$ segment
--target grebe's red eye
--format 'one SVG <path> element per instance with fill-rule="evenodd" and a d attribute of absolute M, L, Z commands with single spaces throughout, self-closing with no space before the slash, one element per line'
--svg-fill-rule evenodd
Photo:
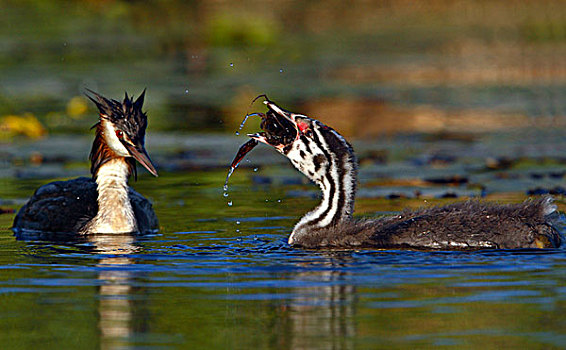
<path fill-rule="evenodd" d="M 116 136 L 121 139 L 123 136 L 123 132 L 120 130 L 116 130 Z"/>

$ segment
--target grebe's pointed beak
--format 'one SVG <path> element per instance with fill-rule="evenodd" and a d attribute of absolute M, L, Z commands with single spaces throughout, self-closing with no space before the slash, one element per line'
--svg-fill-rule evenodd
<path fill-rule="evenodd" d="M 158 174 L 156 169 L 145 149 L 143 146 L 135 146 L 128 143 L 124 143 L 129 152 L 131 156 L 135 159 L 143 166 L 153 175 L 158 178 Z"/>
<path fill-rule="evenodd" d="M 278 115 L 285 118 L 286 119 L 296 126 L 297 124 L 295 117 L 295 114 L 285 110 L 278 106 L 276 104 L 269 100 L 262 101 L 267 107 Z"/>
<path fill-rule="evenodd" d="M 280 151 L 285 147 L 285 145 L 280 143 L 270 143 L 267 135 L 266 132 L 259 132 L 257 133 L 251 134 L 247 134 L 247 136 L 256 141 L 263 143 L 272 147 Z"/>
<path fill-rule="evenodd" d="M 270 145 L 267 140 L 265 132 L 257 132 L 259 133 L 247 134 L 248 138 L 249 136 L 252 140 L 253 139 L 262 143 Z"/>
<path fill-rule="evenodd" d="M 285 148 L 293 143 L 299 136 L 299 127 L 294 114 L 284 110 L 268 99 L 266 95 L 259 95 L 254 101 L 262 97 L 266 100 L 262 102 L 267 106 L 269 110 L 266 114 L 262 113 L 257 113 L 247 114 L 242 124 L 243 125 L 249 116 L 258 116 L 262 118 L 260 126 L 263 131 L 246 135 L 251 138 L 244 144 L 240 148 L 231 164 L 231 170 L 230 175 L 247 154 L 261 142 L 272 147 L 284 154 L 286 153 Z"/>

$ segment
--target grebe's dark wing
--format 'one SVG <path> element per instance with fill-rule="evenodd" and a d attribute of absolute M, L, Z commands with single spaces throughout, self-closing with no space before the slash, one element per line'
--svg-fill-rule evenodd
<path fill-rule="evenodd" d="M 28 202 L 20 209 L 15 218 L 12 229 L 17 238 L 24 238 L 24 232 L 77 233 L 83 225 L 96 215 L 98 210 L 96 184 L 91 178 L 82 177 L 73 180 L 52 182 L 38 188 Z"/>

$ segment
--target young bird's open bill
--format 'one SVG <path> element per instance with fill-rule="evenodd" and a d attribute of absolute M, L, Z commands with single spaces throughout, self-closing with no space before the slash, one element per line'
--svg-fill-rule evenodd
<path fill-rule="evenodd" d="M 286 147 L 296 140 L 299 136 L 301 132 L 300 126 L 296 120 L 296 114 L 284 110 L 272 102 L 264 94 L 257 97 L 265 97 L 264 103 L 268 108 L 268 113 L 254 113 L 251 115 L 256 115 L 261 117 L 260 127 L 263 131 L 257 133 L 249 134 L 250 140 L 241 146 L 231 164 L 230 169 L 230 175 L 234 170 L 250 151 L 260 142 L 276 148 L 279 152 L 284 153 Z"/>

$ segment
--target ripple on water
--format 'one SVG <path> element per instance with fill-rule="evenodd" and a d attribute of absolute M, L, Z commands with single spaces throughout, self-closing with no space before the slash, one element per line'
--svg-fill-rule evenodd
<path fill-rule="evenodd" d="M 563 274 L 566 258 L 564 249 L 539 251 L 535 250 L 463 252 L 436 252 L 381 250 L 309 250 L 289 247 L 287 240 L 294 218 L 286 216 L 239 216 L 235 218 L 209 219 L 194 219 L 195 225 L 210 225 L 212 229 L 189 229 L 171 233 L 165 232 L 150 236 L 125 238 L 109 237 L 66 243 L 41 241 L 19 242 L 19 262 L 3 265 L 4 279 L 0 281 L 0 293 L 16 299 L 26 296 L 38 297 L 44 305 L 74 305 L 95 295 L 99 307 L 121 300 L 131 307 L 138 308 L 148 303 L 167 309 L 167 317 L 175 319 L 197 314 L 212 313 L 214 319 L 225 319 L 225 309 L 241 318 L 245 310 L 253 309 L 253 319 L 275 312 L 278 318 L 299 324 L 315 319 L 320 323 L 315 327 L 330 327 L 335 321 L 343 325 L 360 324 L 371 333 L 395 319 L 406 331 L 395 336 L 404 341 L 449 344 L 460 344 L 467 321 L 481 324 L 485 318 L 491 320 L 490 326 L 482 326 L 478 334 L 484 338 L 491 335 L 482 333 L 486 327 L 501 329 L 507 334 L 520 325 L 536 334 L 536 326 L 525 325 L 521 315 L 528 314 L 534 321 L 543 317 L 557 318 L 555 306 L 566 290 Z M 549 343 L 560 342 L 561 333 L 556 328 L 548 330 Z M 428 322 L 456 326 L 437 329 L 422 328 Z M 128 310 L 123 304 L 116 310 Z"/>

